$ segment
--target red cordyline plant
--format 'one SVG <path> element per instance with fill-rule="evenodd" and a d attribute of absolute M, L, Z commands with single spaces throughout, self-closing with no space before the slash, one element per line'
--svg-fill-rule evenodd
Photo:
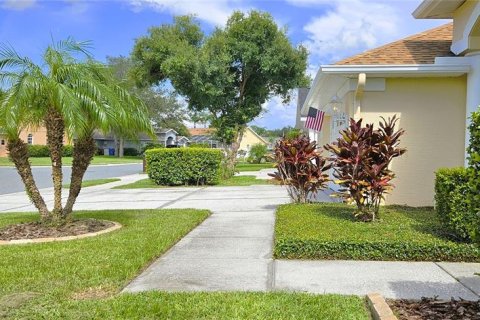
<path fill-rule="evenodd" d="M 391 182 L 395 175 L 389 168 L 392 159 L 400 156 L 407 151 L 399 147 L 400 137 L 406 132 L 402 129 L 394 130 L 398 119 L 396 115 L 386 120 L 382 116 L 379 129 L 374 129 L 371 123 L 362 128 L 362 118 L 358 121 L 351 119 L 349 127 L 341 133 L 341 137 L 335 142 L 324 147 L 334 155 L 332 158 L 334 170 L 334 176 L 341 187 L 338 194 L 349 202 L 353 202 L 357 205 L 356 217 L 363 221 L 373 221 L 378 217 L 379 207 L 382 200 L 395 187 Z"/>
<path fill-rule="evenodd" d="M 322 157 L 320 153 L 316 151 L 316 142 L 311 142 L 307 136 L 302 135 L 291 139 L 284 137 L 277 142 L 275 149 L 275 157 L 277 172 L 269 175 L 273 177 L 283 185 L 287 186 L 288 193 L 294 202 L 301 203 L 307 203 L 310 196 L 314 196 L 318 191 L 326 188 L 329 177 L 325 172 L 332 167 L 326 164 L 326 158 Z"/>

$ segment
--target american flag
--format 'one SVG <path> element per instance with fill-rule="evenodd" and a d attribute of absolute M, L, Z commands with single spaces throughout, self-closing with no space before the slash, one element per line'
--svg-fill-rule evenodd
<path fill-rule="evenodd" d="M 322 129 L 325 112 L 319 110 L 314 108 L 310 107 L 308 113 L 305 124 L 305 128 L 311 129 L 317 131 L 321 131 Z"/>

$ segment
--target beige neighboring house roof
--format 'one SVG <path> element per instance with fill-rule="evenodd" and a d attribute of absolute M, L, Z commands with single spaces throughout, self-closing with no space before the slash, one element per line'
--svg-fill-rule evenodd
<path fill-rule="evenodd" d="M 450 49 L 452 43 L 453 33 L 453 23 L 450 23 L 434 28 L 382 46 L 365 52 L 355 56 L 347 58 L 336 63 L 336 65 L 390 65 L 429 64 L 434 64 L 436 57 L 444 57 L 455 56 Z"/>

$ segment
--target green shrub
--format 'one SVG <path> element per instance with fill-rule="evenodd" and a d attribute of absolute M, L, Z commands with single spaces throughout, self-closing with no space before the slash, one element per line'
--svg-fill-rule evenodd
<path fill-rule="evenodd" d="M 468 183 L 469 177 L 468 170 L 464 168 L 449 168 L 447 169 L 441 169 L 436 172 L 435 189 L 435 195 L 436 211 L 440 219 L 444 226 L 458 237 L 465 240 L 471 240 L 475 238 L 476 231 L 480 222 L 478 217 L 470 208 L 466 200 L 469 194 L 469 188 Z"/>
<path fill-rule="evenodd" d="M 48 157 L 50 156 L 50 152 L 48 146 L 44 145 L 30 145 L 28 146 L 29 156 L 32 157 Z M 73 153 L 73 146 L 71 145 L 65 145 L 63 148 L 63 156 L 66 157 L 72 157 Z"/>
<path fill-rule="evenodd" d="M 210 144 L 206 143 L 190 143 L 188 147 L 193 148 L 211 148 Z"/>
<path fill-rule="evenodd" d="M 49 157 L 50 155 L 50 153 L 48 147 L 45 145 L 29 145 L 28 148 L 29 156 L 32 157 Z"/>
<path fill-rule="evenodd" d="M 73 149 L 74 149 L 73 145 L 65 145 L 63 148 L 63 156 L 66 157 L 72 157 L 73 155 Z"/>
<path fill-rule="evenodd" d="M 252 162 L 255 163 L 261 163 L 262 159 L 264 159 L 268 151 L 267 146 L 263 144 L 259 143 L 252 145 L 252 146 L 249 153 L 249 158 L 252 158 Z"/>
<path fill-rule="evenodd" d="M 163 148 L 165 147 L 164 144 L 154 143 L 148 143 L 142 148 L 141 153 L 144 154 L 147 150 L 154 149 Z"/>
<path fill-rule="evenodd" d="M 139 151 L 135 148 L 124 148 L 124 156 L 137 156 L 139 155 Z"/>
<path fill-rule="evenodd" d="M 470 134 L 470 138 L 468 150 L 469 156 L 469 166 L 468 170 L 469 176 L 469 181 L 468 183 L 470 192 L 467 201 L 469 204 L 472 215 L 479 216 L 480 214 L 480 110 L 471 114 L 471 123 L 469 127 Z M 474 232 L 478 241 L 480 241 L 480 224 L 477 223 L 476 228 Z"/>
<path fill-rule="evenodd" d="M 147 150 L 145 154 L 147 165 L 147 171 L 149 178 L 159 185 L 195 185 L 216 184 L 219 182 L 222 158 L 222 154 L 220 150 L 214 149 L 192 148 L 164 148 L 160 149 L 155 149 Z"/>

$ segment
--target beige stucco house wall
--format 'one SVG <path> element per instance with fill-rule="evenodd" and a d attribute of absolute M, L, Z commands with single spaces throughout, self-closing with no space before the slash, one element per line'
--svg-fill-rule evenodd
<path fill-rule="evenodd" d="M 393 161 L 391 167 L 397 176 L 394 182 L 396 188 L 393 193 L 386 198 L 386 203 L 405 204 L 413 206 L 433 205 L 434 191 L 434 172 L 443 167 L 458 167 L 464 165 L 465 109 L 466 77 L 437 78 L 387 78 L 385 92 L 367 92 L 364 97 L 360 115 L 366 123 L 378 124 L 380 116 L 389 117 L 395 114 L 400 117 L 399 126 L 407 131 L 401 140 L 401 145 L 407 149 L 407 153 Z"/>
<path fill-rule="evenodd" d="M 239 151 L 241 150 L 248 154 L 252 146 L 256 144 L 262 144 L 266 146 L 268 145 L 268 142 L 256 133 L 252 128 L 248 127 L 245 130 L 242 140 L 240 144 Z"/>

